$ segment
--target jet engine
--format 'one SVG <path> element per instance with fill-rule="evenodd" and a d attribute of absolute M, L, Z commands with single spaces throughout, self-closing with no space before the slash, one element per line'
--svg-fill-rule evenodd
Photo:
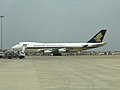
<path fill-rule="evenodd" d="M 52 51 L 50 50 L 45 50 L 44 53 L 52 53 Z"/>
<path fill-rule="evenodd" d="M 67 48 L 62 48 L 58 50 L 60 52 L 58 53 L 63 53 L 69 51 L 65 49 Z"/>

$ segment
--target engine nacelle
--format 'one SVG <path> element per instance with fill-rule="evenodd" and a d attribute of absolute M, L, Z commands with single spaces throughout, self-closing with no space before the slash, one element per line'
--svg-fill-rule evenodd
<path fill-rule="evenodd" d="M 58 50 L 60 54 L 61 53 L 67 52 L 68 51 L 64 48 L 62 48 Z"/>
<path fill-rule="evenodd" d="M 50 50 L 45 50 L 44 53 L 52 53 L 52 51 Z"/>

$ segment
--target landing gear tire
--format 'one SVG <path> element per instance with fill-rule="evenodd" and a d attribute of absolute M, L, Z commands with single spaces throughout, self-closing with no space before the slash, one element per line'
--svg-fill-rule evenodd
<path fill-rule="evenodd" d="M 6 58 L 11 59 L 12 59 L 12 56 L 9 56 Z"/>
<path fill-rule="evenodd" d="M 19 56 L 19 60 L 20 59 L 26 58 L 23 56 Z"/>
<path fill-rule="evenodd" d="M 54 53 L 53 56 L 62 56 L 62 54 L 58 53 Z"/>

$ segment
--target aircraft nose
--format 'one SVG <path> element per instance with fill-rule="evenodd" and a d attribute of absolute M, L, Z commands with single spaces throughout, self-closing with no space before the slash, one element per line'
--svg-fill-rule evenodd
<path fill-rule="evenodd" d="M 15 50 L 19 50 L 23 47 L 21 46 L 23 45 L 17 44 L 13 46 L 12 49 Z"/>

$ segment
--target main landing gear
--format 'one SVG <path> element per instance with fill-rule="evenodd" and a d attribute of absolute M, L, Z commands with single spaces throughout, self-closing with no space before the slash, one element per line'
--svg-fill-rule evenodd
<path fill-rule="evenodd" d="M 53 56 L 62 56 L 62 54 L 58 53 L 53 53 Z"/>

